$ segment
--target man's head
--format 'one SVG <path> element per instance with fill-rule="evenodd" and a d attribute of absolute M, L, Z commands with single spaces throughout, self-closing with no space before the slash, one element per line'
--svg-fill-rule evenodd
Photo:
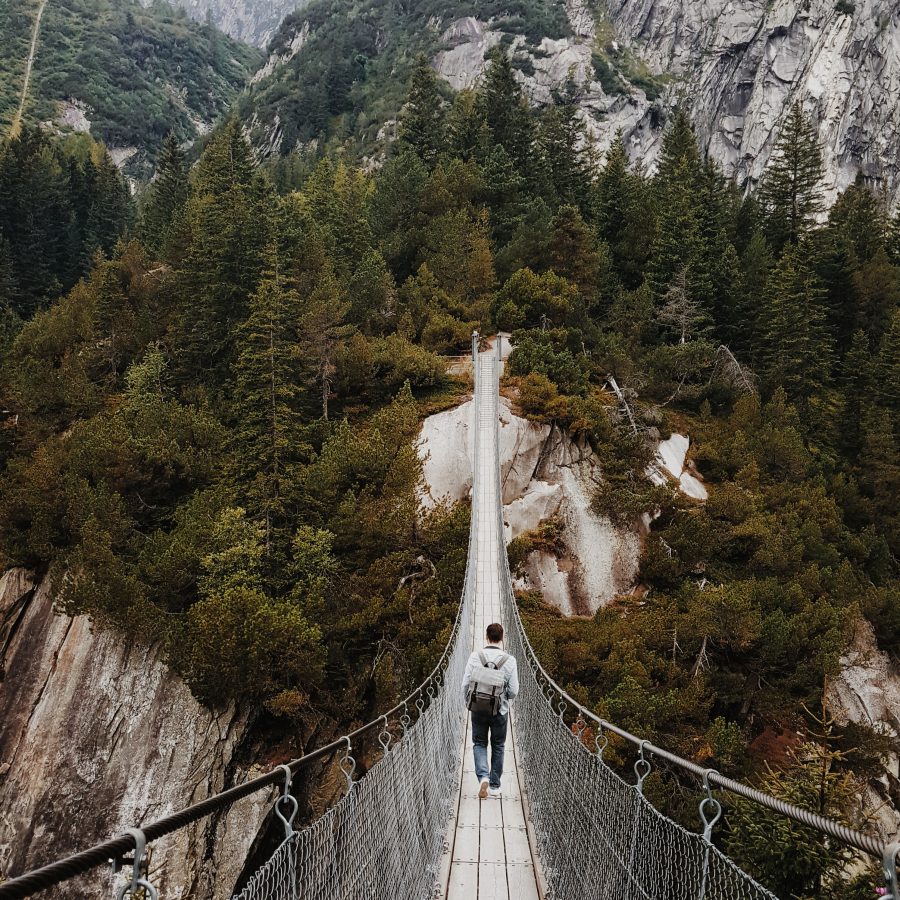
<path fill-rule="evenodd" d="M 504 631 L 502 625 L 498 623 L 493 623 L 487 626 L 486 633 L 487 641 L 492 644 L 498 644 L 502 642 Z"/>

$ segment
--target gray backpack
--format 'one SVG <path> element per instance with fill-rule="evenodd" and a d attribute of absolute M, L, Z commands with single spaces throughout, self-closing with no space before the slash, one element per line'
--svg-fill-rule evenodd
<path fill-rule="evenodd" d="M 505 662 L 509 659 L 509 655 L 504 653 L 494 662 L 489 662 L 483 651 L 479 651 L 480 669 L 475 669 L 470 677 L 470 689 L 467 708 L 473 712 L 486 713 L 494 717 L 499 713 L 502 699 L 506 686 L 506 676 L 501 670 Z"/>

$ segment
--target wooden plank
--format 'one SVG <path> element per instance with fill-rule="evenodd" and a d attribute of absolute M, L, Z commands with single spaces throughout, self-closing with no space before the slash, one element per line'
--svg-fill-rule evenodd
<path fill-rule="evenodd" d="M 458 826 L 456 830 L 456 838 L 453 851 L 453 862 L 478 862 L 481 832 L 479 826 Z"/>
<path fill-rule="evenodd" d="M 504 828 L 526 828 L 525 816 L 520 797 L 510 798 L 504 788 L 504 795 L 502 799 L 504 824 Z"/>
<path fill-rule="evenodd" d="M 511 828 L 507 827 L 504 829 L 506 858 L 508 864 L 532 864 L 532 854 L 526 828 Z"/>
<path fill-rule="evenodd" d="M 477 900 L 509 900 L 509 893 L 507 883 L 507 874 L 505 864 L 480 863 L 479 868 Z"/>
<path fill-rule="evenodd" d="M 480 823 L 480 802 L 476 796 L 470 795 L 465 795 L 460 800 L 457 822 L 458 826 L 478 827 Z"/>
<path fill-rule="evenodd" d="M 494 798 L 488 798 L 482 802 L 481 811 L 481 819 L 480 823 L 482 828 L 502 828 L 504 823 L 501 802 Z"/>
<path fill-rule="evenodd" d="M 535 873 L 530 861 L 528 864 L 508 864 L 506 872 L 507 876 L 509 895 L 512 900 L 539 900 L 540 896 L 537 887 Z"/>
<path fill-rule="evenodd" d="M 486 863 L 506 864 L 504 832 L 501 827 L 486 827 L 482 826 L 480 830 L 480 853 L 479 862 Z"/>
<path fill-rule="evenodd" d="M 462 863 L 456 862 L 451 868 L 447 894 L 447 900 L 471 900 L 478 895 L 478 885 L 479 867 L 477 863 Z"/>

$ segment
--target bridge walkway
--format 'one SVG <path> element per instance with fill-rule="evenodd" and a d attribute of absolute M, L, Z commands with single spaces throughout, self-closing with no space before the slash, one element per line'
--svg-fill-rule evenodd
<path fill-rule="evenodd" d="M 527 807 L 519 775 L 517 751 L 514 738 L 514 720 L 507 741 L 501 799 L 479 800 L 472 752 L 470 723 L 466 728 L 462 767 L 455 805 L 455 821 L 451 823 L 449 865 L 445 864 L 443 897 L 450 900 L 537 900 L 541 897 L 536 867 L 536 857 L 526 824 Z M 483 647 L 485 630 L 489 623 L 502 621 L 500 579 L 499 530 L 496 451 L 497 381 L 499 365 L 494 350 L 479 354 L 479 395 L 477 427 L 479 431 L 478 517 L 473 649 Z"/>

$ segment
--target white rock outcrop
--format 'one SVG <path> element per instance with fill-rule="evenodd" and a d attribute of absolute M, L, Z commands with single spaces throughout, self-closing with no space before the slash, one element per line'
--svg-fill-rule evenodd
<path fill-rule="evenodd" d="M 636 577 L 641 538 L 637 532 L 617 529 L 605 518 L 596 515 L 591 508 L 592 489 L 601 475 L 599 463 L 586 442 L 577 443 L 557 428 L 533 423 L 513 414 L 505 398 L 500 401 L 500 441 L 501 473 L 506 535 L 509 540 L 554 518 L 562 523 L 562 553 L 532 552 L 527 561 L 522 586 L 542 590 L 545 599 L 566 614 L 591 614 L 618 594 L 630 590 Z M 471 490 L 471 438 L 472 401 L 424 420 L 418 449 L 423 460 L 425 484 L 422 501 L 426 508 L 440 501 L 455 502 L 466 498 Z"/>
<path fill-rule="evenodd" d="M 663 469 L 677 481 L 680 489 L 686 495 L 698 500 L 705 500 L 709 498 L 706 488 L 696 472 L 692 471 L 690 466 L 686 467 L 685 462 L 690 443 L 688 437 L 674 432 L 668 439 L 660 442 L 657 448 L 657 457 Z"/>
<path fill-rule="evenodd" d="M 838 724 L 844 725 L 850 722 L 887 730 L 896 740 L 900 740 L 900 664 L 878 648 L 872 625 L 863 619 L 859 619 L 852 642 L 841 657 L 841 673 L 828 684 L 826 700 L 830 712 Z M 891 758 L 882 777 L 869 783 L 867 791 L 866 806 L 874 812 L 880 835 L 887 841 L 900 840 L 900 759 L 895 752 Z"/>
<path fill-rule="evenodd" d="M 155 649 L 125 635 L 93 627 L 87 618 L 56 615 L 46 581 L 35 583 L 27 571 L 9 570 L 0 581 L 0 877 L 16 875 L 134 827 L 151 822 L 246 778 L 235 757 L 247 724 L 245 715 L 233 707 L 213 712 L 197 703 L 182 680 L 170 672 Z M 211 817 L 154 843 L 153 882 L 164 898 L 230 896 L 272 797 L 265 791 L 237 803 L 226 814 Z M 47 896 L 100 896 L 109 890 L 109 872 L 105 867 Z"/>

